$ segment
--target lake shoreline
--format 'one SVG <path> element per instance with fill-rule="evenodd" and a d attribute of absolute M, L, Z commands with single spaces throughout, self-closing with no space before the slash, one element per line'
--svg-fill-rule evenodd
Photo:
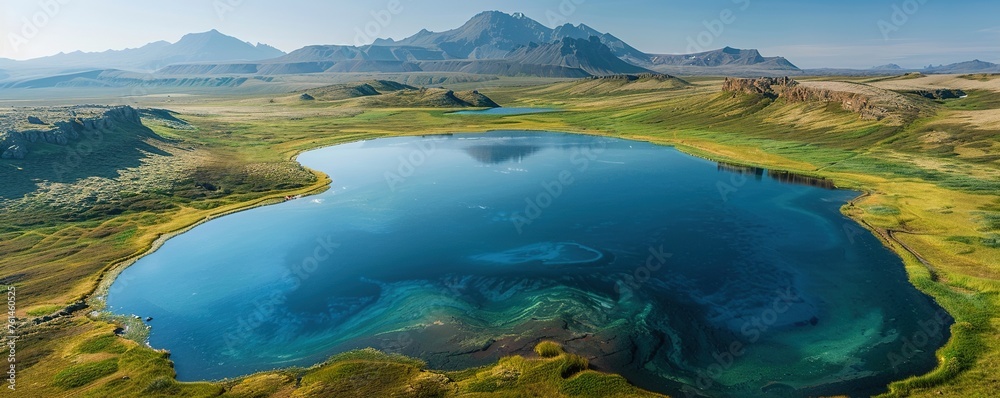
<path fill-rule="evenodd" d="M 208 216 L 192 224 L 169 233 L 160 235 L 147 250 L 111 265 L 101 276 L 97 282 L 97 287 L 85 298 L 90 302 L 102 306 L 110 287 L 121 273 L 140 259 L 158 250 L 167 241 L 207 222 L 229 215 L 261 207 L 282 203 L 281 196 L 288 192 L 265 197 L 246 204 L 239 204 L 220 212 Z M 685 154 L 716 162 L 722 161 L 713 156 L 708 156 L 703 150 L 677 143 L 667 143 L 637 138 L 616 137 L 605 133 L 595 133 L 579 132 L 574 134 L 616 138 L 676 148 Z M 331 180 L 321 172 L 303 166 L 317 175 L 324 177 L 309 187 L 291 192 L 291 194 L 300 193 L 305 196 L 318 194 L 330 189 Z M 901 256 L 898 248 L 886 241 L 885 237 L 863 220 L 856 218 L 842 209 L 841 213 L 872 233 L 897 256 Z M 299 151 L 292 157 L 297 160 L 299 155 L 305 152 L 366 140 L 359 140 L 327 145 L 323 145 Z M 748 160 L 733 159 L 722 156 L 725 162 L 758 167 Z M 845 204 L 845 209 L 859 199 L 872 194 L 870 191 L 863 191 L 858 197 Z M 488 129 L 490 130 L 453 133 L 457 135 L 465 133 L 471 134 L 484 132 L 511 131 L 506 129 Z M 825 178 L 825 173 L 804 173 L 794 170 L 788 172 Z M 241 376 L 235 379 L 243 379 L 257 374 L 273 372 L 279 369 Z M 920 259 L 919 255 L 902 245 L 906 253 L 913 255 Z M 321 367 L 325 361 L 308 368 Z M 541 130 L 517 130 L 531 132 L 541 132 Z M 848 185 L 860 184 L 853 180 Z M 422 134 L 407 134 L 402 136 L 424 135 Z M 782 170 L 775 167 L 768 170 Z M 109 311 L 102 307 L 101 311 Z"/>

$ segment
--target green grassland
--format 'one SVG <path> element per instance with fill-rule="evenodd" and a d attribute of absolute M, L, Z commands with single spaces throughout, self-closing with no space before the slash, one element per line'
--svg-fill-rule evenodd
<path fill-rule="evenodd" d="M 149 113 L 143 120 L 150 129 L 141 137 L 107 134 L 116 145 L 136 139 L 156 150 L 143 155 L 158 162 L 128 164 L 143 173 L 162 170 L 155 183 L 127 185 L 127 191 L 82 210 L 53 204 L 49 197 L 30 197 L 0 212 L 0 279 L 18 288 L 18 314 L 31 318 L 83 299 L 100 308 L 93 295 L 131 260 L 155 247 L 167 236 L 223 214 L 280 201 L 283 196 L 319 192 L 329 183 L 326 176 L 302 169 L 293 159 L 301 151 L 346 142 L 390 136 L 514 129 L 567 131 L 650 141 L 713 160 L 778 169 L 831 179 L 839 185 L 868 193 L 842 209 L 902 257 L 913 285 L 935 298 L 956 320 L 949 344 L 937 352 L 941 365 L 932 373 L 891 384 L 887 396 L 988 396 L 1000 387 L 1000 148 L 991 115 L 1000 112 L 1000 92 L 979 87 L 966 98 L 938 102 L 912 97 L 920 112 L 899 124 L 865 120 L 833 103 L 800 103 L 719 92 L 721 79 L 698 78 L 682 82 L 648 82 L 633 89 L 614 84 L 587 82 L 486 87 L 480 91 L 505 106 L 549 106 L 563 112 L 503 117 L 447 115 L 450 110 L 406 107 L 366 108 L 362 99 L 298 101 L 295 96 L 204 98 L 140 105 L 172 109 L 186 127 Z M 340 355 L 311 369 L 290 369 L 213 383 L 177 383 L 168 354 L 114 335 L 117 322 L 80 312 L 20 330 L 18 388 L 30 396 L 226 396 L 237 397 L 340 396 L 643 396 L 622 378 L 587 370 L 587 360 L 543 342 L 536 357 L 510 357 L 485 368 L 446 373 L 429 370 L 419 361 L 368 350 Z M 84 157 L 79 167 L 107 170 L 102 156 Z M 0 166 L 32 170 L 32 164 L 3 161 Z M 905 78 L 906 84 L 919 84 L 924 77 Z"/>

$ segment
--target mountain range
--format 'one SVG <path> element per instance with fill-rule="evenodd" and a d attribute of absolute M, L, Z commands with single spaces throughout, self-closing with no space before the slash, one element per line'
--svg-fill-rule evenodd
<path fill-rule="evenodd" d="M 138 48 L 119 50 L 110 50 L 102 52 L 83 52 L 61 53 L 56 55 L 13 63 L 7 62 L 8 66 L 22 67 L 49 68 L 59 67 L 68 68 L 120 69 L 145 72 L 151 72 L 171 64 L 197 62 L 230 62 L 238 60 L 256 61 L 278 57 L 286 54 L 273 47 L 259 43 L 255 45 L 220 33 L 216 30 L 202 33 L 188 34 L 175 43 L 163 41 L 154 42 Z"/>
<path fill-rule="evenodd" d="M 251 44 L 214 30 L 185 36 L 175 43 L 155 42 L 139 48 L 92 53 L 76 52 L 24 61 L 0 60 L 0 87 L 28 87 L 138 84 L 144 79 L 162 82 L 202 82 L 235 81 L 220 78 L 224 76 L 240 78 L 303 74 L 450 72 L 485 75 L 563 77 L 572 78 L 625 74 L 664 73 L 686 75 L 793 75 L 806 73 L 784 57 L 765 57 L 758 50 L 726 48 L 694 54 L 653 54 L 642 52 L 612 34 L 599 31 L 584 24 L 567 24 L 550 28 L 520 13 L 509 14 L 497 11 L 487 11 L 477 15 L 458 28 L 441 32 L 423 30 L 402 40 L 380 39 L 366 46 L 312 45 L 287 53 L 265 44 Z M 946 66 L 930 67 L 920 71 L 928 73 L 964 73 L 1000 71 L 996 64 L 978 60 Z M 906 70 L 896 65 L 886 65 L 857 73 L 895 73 Z"/>
<path fill-rule="evenodd" d="M 994 63 L 977 60 L 963 62 L 947 65 L 929 66 L 922 70 L 927 73 L 947 74 L 964 73 L 1000 73 L 1000 65 Z"/>

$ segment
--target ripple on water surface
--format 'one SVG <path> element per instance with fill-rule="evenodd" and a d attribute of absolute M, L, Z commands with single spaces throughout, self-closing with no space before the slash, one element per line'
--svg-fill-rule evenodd
<path fill-rule="evenodd" d="M 787 175 L 716 164 L 646 143 L 557 133 L 498 132 L 485 134 L 396 138 L 353 143 L 304 153 L 299 161 L 332 177 L 333 189 L 318 196 L 239 213 L 207 223 L 175 238 L 122 273 L 107 298 L 113 312 L 155 317 L 149 343 L 170 350 L 181 380 L 216 379 L 281 367 L 313 365 L 335 353 L 368 346 L 423 358 L 432 368 L 455 369 L 486 364 L 505 354 L 528 353 L 540 338 L 560 340 L 602 370 L 619 373 L 644 388 L 678 395 L 693 389 L 706 396 L 808 396 L 875 393 L 889 382 L 930 370 L 936 363 L 934 352 L 946 339 L 948 320 L 931 301 L 909 285 L 900 260 L 839 212 L 839 207 L 857 193 L 827 189 L 829 184 Z M 917 337 L 927 342 L 915 352 L 904 345 Z"/>

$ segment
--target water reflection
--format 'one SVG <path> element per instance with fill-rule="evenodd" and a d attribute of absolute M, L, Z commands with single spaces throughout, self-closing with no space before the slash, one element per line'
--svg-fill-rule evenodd
<path fill-rule="evenodd" d="M 492 165 L 513 161 L 520 163 L 529 156 L 541 150 L 541 147 L 533 145 L 513 144 L 490 144 L 486 145 L 477 145 L 464 148 L 465 152 L 473 158 L 483 164 Z"/>
<path fill-rule="evenodd" d="M 834 183 L 830 180 L 805 176 L 793 173 L 782 171 L 768 170 L 768 176 L 777 181 L 790 184 L 803 185 L 831 190 L 836 188 Z"/>
<path fill-rule="evenodd" d="M 937 366 L 935 351 L 947 338 L 948 322 L 937 321 L 938 334 L 922 330 L 938 308 L 910 284 L 901 262 L 871 234 L 845 235 L 841 205 L 858 193 L 787 186 L 777 180 L 826 187 L 833 184 L 755 168 L 706 162 L 654 144 L 590 136 L 536 132 L 505 131 L 436 138 L 399 137 L 343 145 L 302 153 L 301 164 L 326 173 L 337 182 L 315 202 L 294 200 L 217 219 L 179 235 L 123 272 L 107 298 L 115 313 L 155 317 L 149 344 L 170 350 L 180 380 L 222 379 L 288 366 L 312 366 L 339 352 L 370 347 L 421 358 L 435 369 L 454 370 L 488 365 L 503 356 L 527 354 L 540 338 L 564 343 L 568 351 L 590 358 L 596 368 L 624 375 L 631 382 L 655 391 L 682 396 L 696 387 L 702 396 L 814 396 L 878 394 L 892 380 L 927 372 Z M 736 207 L 718 197 L 719 171 L 763 181 L 739 186 L 744 194 Z M 405 177 L 406 191 L 395 191 L 385 176 L 396 172 Z M 917 333 L 927 334 L 920 352 L 902 351 Z M 522 161 L 514 168 L 480 165 Z"/>
<path fill-rule="evenodd" d="M 757 180 L 761 180 L 766 171 L 765 169 L 747 166 L 738 165 L 719 162 L 716 168 L 720 171 L 735 173 L 740 174 L 747 176 L 753 176 Z"/>
<path fill-rule="evenodd" d="M 721 172 L 737 173 L 746 176 L 752 176 L 756 181 L 761 181 L 765 175 L 776 181 L 789 184 L 802 185 L 830 190 L 837 189 L 833 181 L 826 179 L 812 177 L 785 171 L 767 169 L 749 166 L 718 162 L 717 165 L 717 170 Z"/>

